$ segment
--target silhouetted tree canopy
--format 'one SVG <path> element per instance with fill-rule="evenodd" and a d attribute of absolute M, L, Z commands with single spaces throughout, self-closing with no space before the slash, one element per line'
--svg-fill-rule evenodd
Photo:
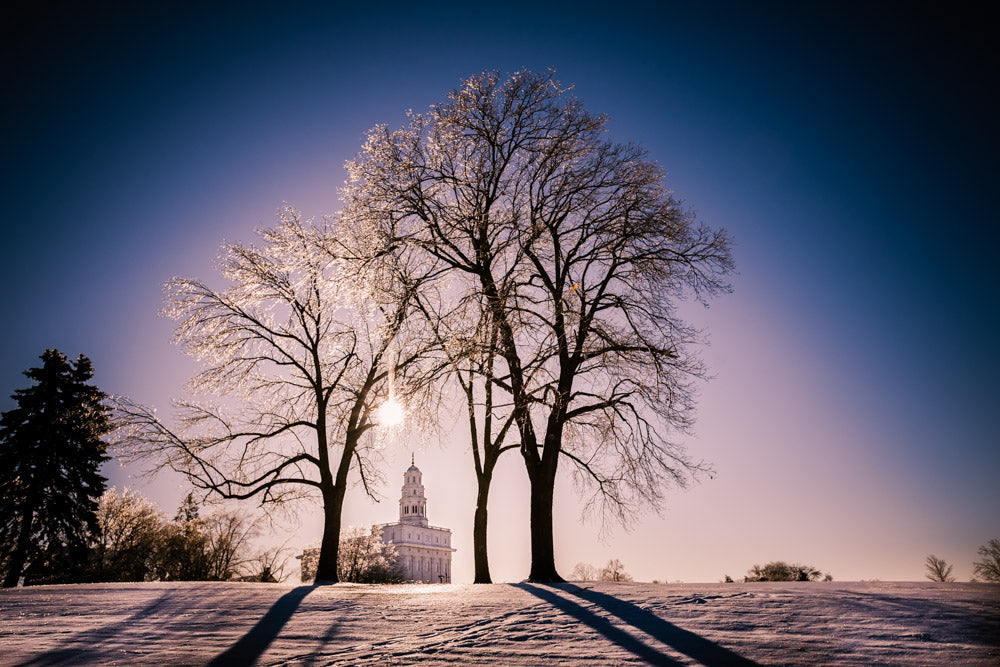
<path fill-rule="evenodd" d="M 932 554 L 927 556 L 925 563 L 926 567 L 926 578 L 935 582 L 952 582 L 956 579 L 951 575 L 953 566 L 945 561 Z"/>
<path fill-rule="evenodd" d="M 974 562 L 974 573 L 976 577 L 986 582 L 1000 583 L 1000 539 L 989 539 L 987 543 L 979 547 L 978 553 L 981 558 Z"/>
<path fill-rule="evenodd" d="M 625 571 L 623 563 L 618 558 L 610 559 L 606 565 L 600 570 L 600 580 L 611 582 L 630 582 L 634 580 L 631 575 Z"/>
<path fill-rule="evenodd" d="M 56 349 L 48 349 L 40 356 L 44 364 L 23 373 L 35 384 L 12 394 L 18 406 L 0 416 L 0 569 L 5 587 L 15 586 L 23 575 L 26 584 L 78 581 L 85 576 L 93 537 L 97 530 L 97 502 L 104 490 L 106 480 L 98 469 L 107 458 L 103 438 L 111 429 L 108 407 L 104 404 L 105 394 L 91 383 L 93 368 L 89 359 L 81 354 L 74 363 Z"/>
<path fill-rule="evenodd" d="M 341 513 L 352 469 L 370 495 L 372 483 L 381 479 L 378 439 L 379 410 L 402 382 L 407 368 L 421 356 L 408 339 L 404 325 L 411 307 L 412 285 L 400 283 L 391 271 L 361 275 L 361 266 L 350 258 L 363 254 L 370 235 L 340 216 L 306 221 L 291 206 L 282 209 L 277 227 L 258 230 L 262 245 L 226 244 L 221 251 L 220 269 L 229 286 L 218 290 L 199 280 L 176 278 L 168 282 L 165 313 L 177 321 L 175 341 L 201 362 L 201 370 L 189 383 L 197 396 L 179 403 L 179 429 L 161 420 L 153 410 L 126 398 L 116 402 L 122 427 L 117 433 L 117 453 L 128 460 L 142 459 L 184 473 L 195 488 L 225 499 L 254 501 L 265 507 L 308 498 L 322 500 L 324 528 L 317 577 L 336 583 Z M 416 401 L 416 392 L 408 392 L 410 401 Z"/>
<path fill-rule="evenodd" d="M 700 224 L 665 188 L 663 171 L 640 146 L 607 141 L 607 117 L 589 112 L 552 74 L 521 71 L 504 78 L 494 71 L 469 78 L 443 102 L 423 114 L 411 114 L 405 127 L 395 130 L 380 125 L 371 130 L 360 155 L 348 165 L 347 216 L 377 230 L 388 240 L 385 252 L 409 263 L 430 267 L 425 274 L 442 278 L 438 294 L 452 303 L 434 310 L 438 313 L 485 313 L 491 342 L 486 351 L 496 359 L 486 379 L 507 394 L 498 424 L 512 416 L 520 451 L 530 482 L 531 580 L 560 581 L 554 558 L 552 507 L 557 470 L 563 459 L 572 465 L 581 488 L 592 489 L 591 504 L 623 523 L 633 516 L 636 503 L 658 505 L 665 485 L 683 482 L 703 466 L 687 457 L 675 436 L 692 425 L 695 380 L 705 374 L 696 352 L 699 334 L 678 316 L 677 303 L 684 298 L 703 300 L 729 290 L 727 276 L 733 267 L 727 233 Z"/>

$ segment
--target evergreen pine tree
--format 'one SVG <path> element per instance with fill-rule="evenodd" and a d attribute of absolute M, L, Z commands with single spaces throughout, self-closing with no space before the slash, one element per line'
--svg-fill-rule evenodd
<path fill-rule="evenodd" d="M 14 587 L 23 575 L 26 583 L 49 583 L 78 580 L 84 575 L 93 536 L 98 530 L 96 510 L 107 480 L 99 472 L 100 464 L 107 460 L 106 445 L 101 438 L 111 430 L 109 410 L 103 402 L 107 395 L 87 382 L 94 376 L 90 359 L 81 355 L 72 363 L 58 350 L 48 349 L 41 356 L 43 364 L 24 373 L 35 385 L 15 391 L 12 397 L 18 405 L 0 416 L 0 550 L 0 573 L 4 587 Z"/>

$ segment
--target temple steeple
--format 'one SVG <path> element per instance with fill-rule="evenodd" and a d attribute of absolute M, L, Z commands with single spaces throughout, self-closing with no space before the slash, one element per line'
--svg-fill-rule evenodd
<path fill-rule="evenodd" d="M 452 538 L 450 529 L 429 525 L 426 510 L 427 502 L 420 469 L 415 465 L 415 458 L 411 452 L 411 465 L 405 472 L 401 491 L 398 522 L 380 525 L 382 541 L 395 547 L 406 581 L 434 582 L 451 583 L 452 554 L 456 551 L 451 545 Z"/>
<path fill-rule="evenodd" d="M 399 506 L 399 521 L 403 523 L 424 526 L 428 525 L 426 514 L 426 500 L 422 483 L 422 473 L 415 465 L 413 456 L 411 452 L 411 466 L 405 471 Z"/>

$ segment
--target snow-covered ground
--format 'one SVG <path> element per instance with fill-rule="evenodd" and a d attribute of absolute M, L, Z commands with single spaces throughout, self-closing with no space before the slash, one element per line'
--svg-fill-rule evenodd
<path fill-rule="evenodd" d="M 130 664 L 397 664 L 417 661 L 510 664 L 609 664 L 632 663 L 726 665 L 751 664 L 813 664 L 1000 665 L 1000 585 L 977 584 L 881 583 L 737 584 L 588 584 L 549 586 L 525 583 L 488 585 L 308 586 L 225 583 L 169 583 L 54 586 L 0 591 L 0 663 L 5 665 Z"/>

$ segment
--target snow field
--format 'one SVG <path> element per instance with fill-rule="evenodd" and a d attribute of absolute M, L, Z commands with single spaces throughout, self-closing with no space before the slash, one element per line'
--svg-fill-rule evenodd
<path fill-rule="evenodd" d="M 0 590 L 0 665 L 260 664 L 265 665 L 386 664 L 428 663 L 573 665 L 642 664 L 944 665 L 1000 665 L 1000 586 L 981 584 L 881 583 L 725 584 L 616 584 L 592 582 L 554 586 L 526 583 L 485 585 L 312 586 L 189 582 L 58 586 Z"/>

